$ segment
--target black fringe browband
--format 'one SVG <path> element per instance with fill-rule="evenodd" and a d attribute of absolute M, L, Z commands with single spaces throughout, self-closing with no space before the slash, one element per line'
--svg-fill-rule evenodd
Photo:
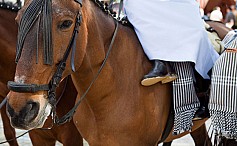
<path fill-rule="evenodd" d="M 53 61 L 52 34 L 52 1 L 50 0 L 33 0 L 26 10 L 23 14 L 20 23 L 18 30 L 18 38 L 16 54 L 16 63 L 20 59 L 25 39 L 29 31 L 32 27 L 38 20 L 39 25 L 42 18 L 43 30 L 43 40 L 44 64 L 52 65 Z M 38 39 L 38 31 L 36 34 Z M 37 47 L 37 55 L 38 53 L 38 45 Z M 37 57 L 37 62 L 38 60 L 38 55 Z"/>

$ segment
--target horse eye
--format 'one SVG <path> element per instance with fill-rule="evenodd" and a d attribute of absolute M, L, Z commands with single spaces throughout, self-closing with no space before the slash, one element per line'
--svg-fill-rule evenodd
<path fill-rule="evenodd" d="M 64 21 L 60 24 L 59 24 L 58 28 L 61 29 L 66 29 L 70 27 L 73 23 L 74 22 L 70 20 L 66 20 Z"/>

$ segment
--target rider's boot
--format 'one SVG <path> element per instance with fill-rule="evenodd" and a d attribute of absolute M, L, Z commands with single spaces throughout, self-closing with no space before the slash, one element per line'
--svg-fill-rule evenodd
<path fill-rule="evenodd" d="M 208 101 L 206 100 L 210 99 L 206 97 L 202 97 L 201 99 L 200 97 L 200 107 L 199 108 L 196 112 L 193 119 L 195 121 L 196 120 L 200 120 L 205 118 L 209 118 L 210 116 L 208 106 Z"/>
<path fill-rule="evenodd" d="M 161 81 L 163 85 L 165 83 L 171 82 L 178 78 L 177 75 L 172 67 L 171 67 L 169 62 L 165 62 L 167 68 L 168 74 L 167 74 L 165 79 Z"/>
<path fill-rule="evenodd" d="M 163 83 L 167 83 L 172 81 L 176 79 L 177 79 L 177 75 L 174 73 L 173 72 L 173 71 L 168 62 L 163 61 L 159 60 L 152 60 L 153 62 L 153 67 L 151 71 L 146 75 L 144 77 L 142 81 L 141 82 L 142 85 L 145 86 L 149 86 L 157 83 L 161 81 Z"/>

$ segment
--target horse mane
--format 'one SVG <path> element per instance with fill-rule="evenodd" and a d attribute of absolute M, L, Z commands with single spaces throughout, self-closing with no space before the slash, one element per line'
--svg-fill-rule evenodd
<path fill-rule="evenodd" d="M 15 11 L 16 12 L 20 10 L 22 6 L 17 4 L 18 3 L 14 4 L 11 2 L 0 2 L 0 8 L 7 9 L 8 10 Z"/>
<path fill-rule="evenodd" d="M 109 8 L 108 4 L 102 1 L 98 0 L 92 0 L 96 6 L 97 6 L 106 14 L 107 14 L 111 16 L 115 19 L 116 15 L 116 12 L 113 11 L 113 9 Z"/>
<path fill-rule="evenodd" d="M 110 7 L 109 6 L 108 4 L 102 1 L 98 0 L 91 0 L 94 4 L 102 10 L 106 15 L 110 15 L 114 20 L 119 22 L 121 24 L 125 26 L 127 26 L 133 28 L 132 24 L 129 22 L 126 16 L 120 19 L 121 18 L 116 18 L 117 13 Z"/>

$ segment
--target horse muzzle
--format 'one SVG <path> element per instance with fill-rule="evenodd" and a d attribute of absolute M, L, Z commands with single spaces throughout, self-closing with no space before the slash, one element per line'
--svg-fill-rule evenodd
<path fill-rule="evenodd" d="M 40 107 L 38 102 L 37 102 L 30 101 L 26 103 L 19 112 L 16 112 L 12 106 L 8 103 L 7 105 L 7 109 L 8 115 L 11 121 L 12 126 L 16 128 L 24 129 L 28 129 L 27 126 L 28 125 L 34 121 L 37 116 L 39 112 Z"/>

